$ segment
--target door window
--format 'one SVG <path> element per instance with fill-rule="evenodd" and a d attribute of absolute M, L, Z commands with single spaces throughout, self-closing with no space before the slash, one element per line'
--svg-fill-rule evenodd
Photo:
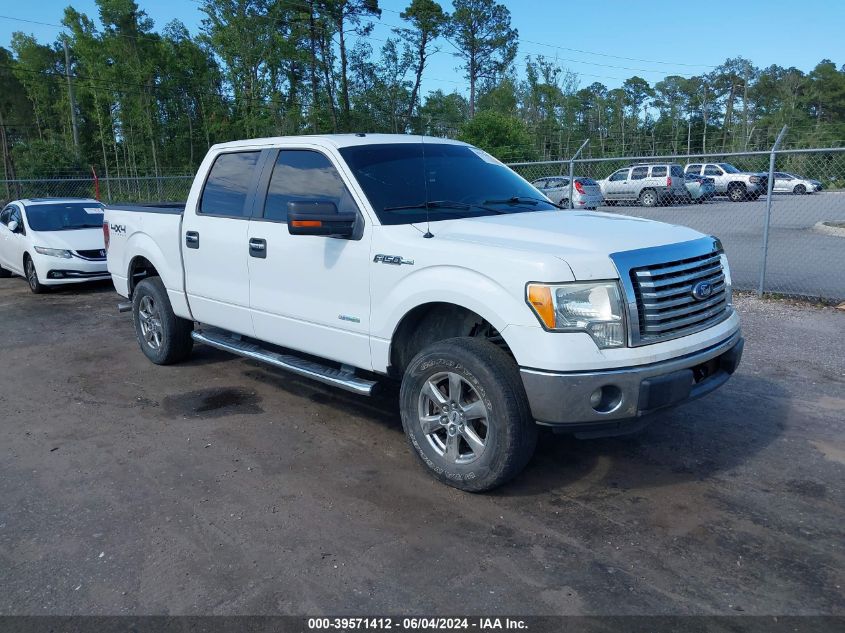
<path fill-rule="evenodd" d="M 336 205 L 338 212 L 358 212 L 357 207 L 337 170 L 326 156 L 316 151 L 308 150 L 281 150 L 277 158 L 270 180 L 264 207 L 264 219 L 286 222 L 289 201 L 313 200 L 330 201 Z"/>
<path fill-rule="evenodd" d="M 248 196 L 260 153 L 256 151 L 220 154 L 214 161 L 203 191 L 200 204 L 200 213 L 210 215 L 233 217 L 244 217 L 248 215 L 247 202 Z"/>
<path fill-rule="evenodd" d="M 652 166 L 651 177 L 665 177 L 667 174 L 667 166 Z"/>
<path fill-rule="evenodd" d="M 691 164 L 686 167 L 686 173 L 700 174 L 701 168 L 702 166 L 699 164 Z"/>
<path fill-rule="evenodd" d="M 616 172 L 610 176 L 609 181 L 615 182 L 616 181 L 623 181 L 627 179 L 628 172 L 627 168 Z"/>
<path fill-rule="evenodd" d="M 724 175 L 722 171 L 718 166 L 712 165 L 708 165 L 705 167 L 704 174 L 706 176 L 719 176 Z"/>
<path fill-rule="evenodd" d="M 636 167 L 632 170 L 631 177 L 632 180 L 637 180 L 646 178 L 649 168 L 645 166 L 640 167 Z"/>

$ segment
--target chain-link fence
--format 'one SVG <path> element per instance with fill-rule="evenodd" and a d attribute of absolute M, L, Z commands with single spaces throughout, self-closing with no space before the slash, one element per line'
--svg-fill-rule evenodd
<path fill-rule="evenodd" d="M 584 178 L 595 181 L 603 195 L 598 210 L 657 220 L 690 227 L 721 239 L 731 263 L 734 286 L 740 289 L 832 300 L 845 299 L 845 147 L 807 150 L 785 150 L 736 154 L 681 155 L 657 157 L 627 157 L 527 163 L 509 165 L 528 180 L 540 184 L 555 202 L 580 201 L 574 183 L 589 184 Z M 652 198 L 645 191 L 666 187 L 673 163 L 684 171 L 684 188 L 689 196 Z M 716 191 L 712 196 L 706 183 L 697 182 L 707 179 Z M 773 193 L 769 205 L 768 184 L 770 174 Z M 569 173 L 576 177 L 570 190 Z M 699 178 L 685 177 L 691 171 Z"/>
<path fill-rule="evenodd" d="M 79 176 L 59 178 L 0 180 L 0 200 L 8 200 L 28 198 L 63 197 L 98 198 L 105 202 L 172 202 L 183 201 L 187 198 L 193 179 L 193 175 L 168 175 L 162 176 L 118 177 L 96 178 L 92 176 Z"/>
<path fill-rule="evenodd" d="M 833 300 L 845 299 L 845 147 L 732 154 L 682 155 L 655 157 L 577 158 L 567 161 L 515 163 L 510 166 L 530 181 L 547 186 L 551 177 L 569 184 L 568 175 L 595 180 L 604 196 L 598 210 L 681 224 L 720 238 L 729 256 L 735 288 Z M 170 175 L 166 176 L 105 178 L 81 177 L 0 181 L 0 198 L 12 199 L 56 196 L 71 197 L 98 197 L 105 202 L 138 202 L 185 201 L 193 179 L 191 175 Z M 642 193 L 655 185 L 664 186 L 673 164 L 711 182 L 716 193 L 699 195 L 702 190 L 692 179 L 683 178 L 688 197 L 658 200 L 656 206 L 643 206 L 652 200 Z M 577 198 L 574 184 L 547 191 L 556 202 Z M 770 205 L 767 184 L 770 172 L 773 192 Z M 636 169 L 637 164 L 648 165 L 647 169 Z"/>

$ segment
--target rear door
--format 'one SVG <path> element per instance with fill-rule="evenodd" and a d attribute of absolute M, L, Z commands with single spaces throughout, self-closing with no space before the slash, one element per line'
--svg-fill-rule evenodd
<path fill-rule="evenodd" d="M 638 199 L 642 189 L 649 185 L 648 178 L 649 166 L 637 166 L 632 168 L 630 176 L 628 180 L 624 185 L 622 197 L 628 200 L 634 200 Z M 665 180 L 663 184 L 665 185 Z"/>
<path fill-rule="evenodd" d="M 568 199 L 569 193 L 569 179 L 561 177 L 548 178 L 546 195 L 555 203 L 561 203 L 564 199 Z"/>
<path fill-rule="evenodd" d="M 256 337 L 272 343 L 366 369 L 371 369 L 369 336 L 370 316 L 370 243 L 371 229 L 352 194 L 351 179 L 344 173 L 342 164 L 319 146 L 302 145 L 273 151 L 268 157 L 259 186 L 255 216 L 249 224 L 249 244 L 250 303 Z M 287 223 L 288 202 L 305 200 L 333 202 L 339 212 L 358 212 L 358 224 L 355 237 L 350 239 L 308 235 L 290 235 Z"/>
<path fill-rule="evenodd" d="M 248 234 L 250 218 L 258 179 L 260 150 L 221 152 L 214 160 L 195 208 L 185 210 L 181 234 L 186 290 L 194 318 L 200 322 L 227 329 L 240 334 L 252 336 L 254 331 L 249 306 Z"/>
<path fill-rule="evenodd" d="M 791 180 L 794 178 L 788 174 L 781 172 L 774 172 L 774 179 L 773 191 L 778 192 L 788 192 L 793 190 Z"/>

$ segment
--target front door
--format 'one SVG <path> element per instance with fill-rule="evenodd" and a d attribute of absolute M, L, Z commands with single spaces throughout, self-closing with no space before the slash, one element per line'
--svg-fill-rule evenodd
<path fill-rule="evenodd" d="M 605 199 L 610 200 L 618 200 L 624 197 L 625 190 L 628 184 L 628 179 L 629 169 L 625 168 L 614 173 L 606 180 L 603 192 Z"/>
<path fill-rule="evenodd" d="M 299 147 L 295 149 L 281 149 L 271 164 L 264 169 L 256 202 L 255 216 L 249 224 L 250 255 L 249 259 L 250 301 L 256 337 L 275 344 L 366 369 L 371 368 L 369 340 L 370 306 L 369 280 L 371 227 L 367 225 L 340 172 L 329 156 L 318 149 Z M 356 211 L 360 215 L 354 239 L 342 239 L 324 236 L 290 235 L 287 224 L 288 201 L 306 201 L 333 202 L 339 212 Z"/>
<path fill-rule="evenodd" d="M 185 209 L 181 237 L 186 280 L 186 288 L 192 313 L 197 321 L 250 336 L 254 333 L 249 307 L 248 232 L 256 184 L 258 179 L 259 151 L 219 153 L 211 167 L 207 181 L 194 209 Z"/>

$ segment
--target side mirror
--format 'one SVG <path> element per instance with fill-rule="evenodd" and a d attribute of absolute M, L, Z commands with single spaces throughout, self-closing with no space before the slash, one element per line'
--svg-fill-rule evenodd
<path fill-rule="evenodd" d="M 308 200 L 306 201 L 294 201 L 288 202 L 287 218 L 288 230 L 291 235 L 313 235 L 348 238 L 353 236 L 357 217 L 355 212 L 339 213 L 335 204 L 331 201 L 319 200 Z"/>
<path fill-rule="evenodd" d="M 19 225 L 17 221 L 13 220 L 7 225 L 7 228 L 13 233 L 17 233 L 19 228 Z"/>

